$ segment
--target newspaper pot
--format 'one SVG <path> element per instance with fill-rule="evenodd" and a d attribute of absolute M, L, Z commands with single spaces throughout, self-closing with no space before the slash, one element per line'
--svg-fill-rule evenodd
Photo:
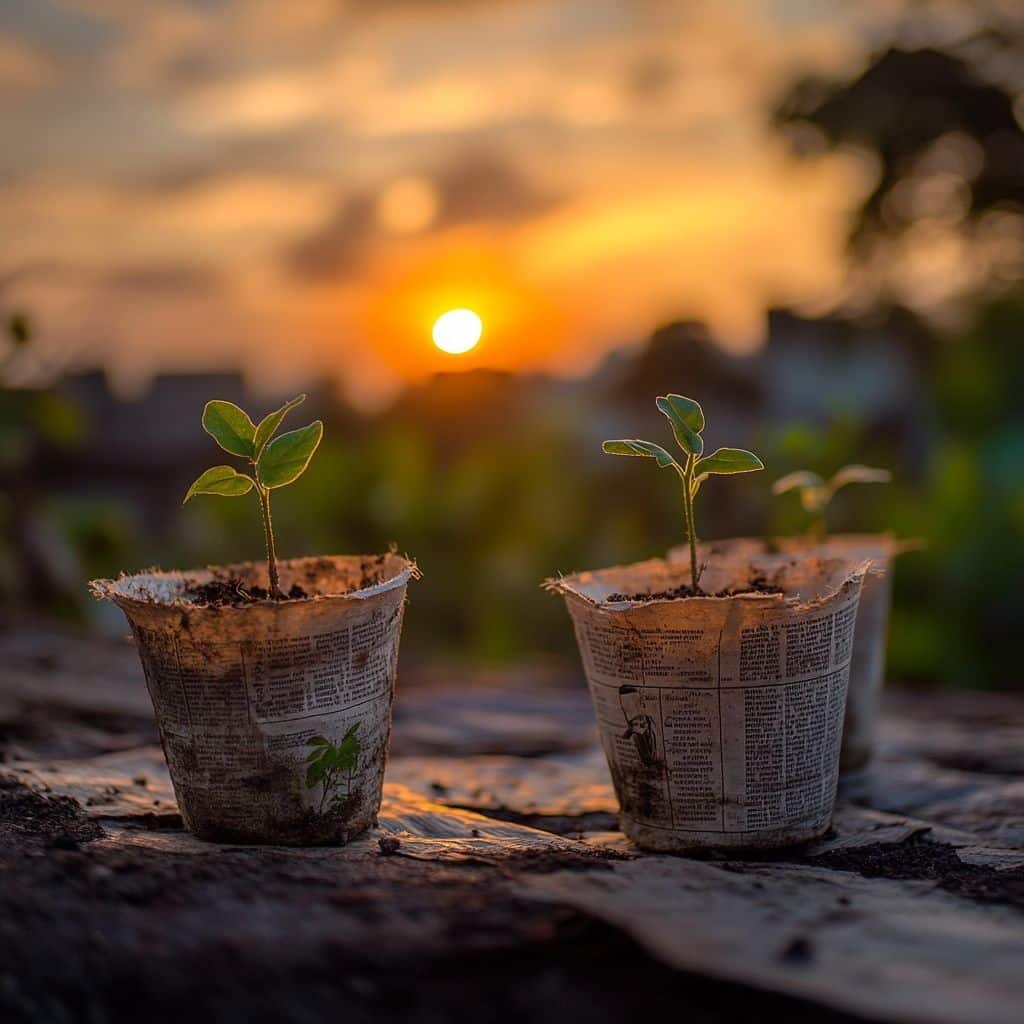
<path fill-rule="evenodd" d="M 748 593 L 731 596 L 637 600 L 623 595 L 664 593 L 689 582 L 689 566 L 661 560 L 578 574 L 548 584 L 564 596 L 574 626 L 605 752 L 620 805 L 622 830 L 640 847 L 662 852 L 709 848 L 750 849 L 793 845 L 819 837 L 829 826 L 834 805 L 852 642 L 864 568 L 847 560 L 758 556 L 740 563 L 723 561 L 706 569 L 701 585 L 710 593 L 744 588 L 753 575 L 771 574 L 782 593 Z"/>
<path fill-rule="evenodd" d="M 199 838 L 225 842 L 313 845 L 344 843 L 374 824 L 380 806 L 406 586 L 418 574 L 414 564 L 393 553 L 381 556 L 338 556 L 280 561 L 279 570 L 284 593 L 298 583 L 310 597 L 280 601 L 261 600 L 221 607 L 195 599 L 195 588 L 218 580 L 240 580 L 243 587 L 266 586 L 266 563 L 244 563 L 187 572 L 147 572 L 91 583 L 93 594 L 117 603 L 133 630 L 153 704 L 165 757 L 184 824 Z M 337 745 L 355 727 L 346 765 L 320 780 L 309 774 L 307 760 L 318 748 L 309 742 L 319 736 Z"/>
<path fill-rule="evenodd" d="M 770 542 L 753 538 L 742 538 L 702 544 L 702 553 L 709 558 L 740 558 L 769 550 L 800 556 L 811 554 L 870 562 L 870 568 L 865 576 L 859 606 L 850 672 L 845 723 L 840 758 L 840 772 L 845 773 L 867 767 L 874 754 L 882 689 L 884 682 L 892 587 L 892 560 L 907 546 L 899 544 L 890 534 L 841 534 L 818 540 L 807 537 L 776 538 Z M 668 557 L 674 561 L 688 559 L 688 548 L 673 548 Z"/>

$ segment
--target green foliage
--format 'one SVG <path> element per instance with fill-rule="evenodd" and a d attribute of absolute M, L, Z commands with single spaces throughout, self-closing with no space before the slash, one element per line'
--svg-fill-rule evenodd
<path fill-rule="evenodd" d="M 226 496 L 240 496 L 248 493 L 255 485 L 253 479 L 246 474 L 237 472 L 233 467 L 225 465 L 213 467 L 207 470 L 190 486 L 183 503 L 188 501 L 194 496 L 200 494 L 208 494 Z"/>
<path fill-rule="evenodd" d="M 202 419 L 203 427 L 225 451 L 238 456 L 252 459 L 254 455 L 254 443 L 255 427 L 246 413 L 231 402 L 219 400 L 210 400 L 205 406 Z"/>
<path fill-rule="evenodd" d="M 606 454 L 615 454 L 629 456 L 654 457 L 659 467 L 664 468 L 675 465 L 675 461 L 669 453 L 659 446 L 649 442 L 638 440 L 613 440 L 604 442 L 602 447 Z"/>
<path fill-rule="evenodd" d="M 763 464 L 759 458 L 748 451 L 742 449 L 728 448 L 719 448 L 714 453 L 699 460 L 696 469 L 698 475 L 695 481 L 697 489 L 711 475 L 728 475 L 756 471 L 764 468 Z"/>
<path fill-rule="evenodd" d="M 712 475 L 727 475 L 756 471 L 765 468 L 760 459 L 749 451 L 733 448 L 720 448 L 707 457 L 703 457 L 704 443 L 702 436 L 706 421 L 702 408 L 696 401 L 677 394 L 657 397 L 656 407 L 668 418 L 676 440 L 685 457 L 681 466 L 665 449 L 656 444 L 638 439 L 607 440 L 601 445 L 606 454 L 647 457 L 653 457 L 660 468 L 673 468 L 683 483 L 684 517 L 690 550 L 692 588 L 697 591 L 702 570 L 698 569 L 696 557 L 697 536 L 694 509 L 694 500 L 703 483 Z"/>
<path fill-rule="evenodd" d="M 244 489 L 237 480 L 226 489 L 222 486 L 225 480 L 232 479 L 224 474 L 230 467 L 221 466 L 208 470 L 193 483 L 185 497 L 186 502 L 196 494 L 217 494 L 225 496 L 235 496 L 248 493 L 252 486 L 273 489 L 292 483 L 305 471 L 323 436 L 323 424 L 319 420 L 271 440 L 288 412 L 306 399 L 301 395 L 264 417 L 257 427 L 242 409 L 228 401 L 212 400 L 205 405 L 202 421 L 203 427 L 226 452 L 248 459 L 255 472 L 255 479 L 244 474 L 235 473 L 236 477 L 250 481 Z M 213 482 L 216 489 L 208 489 L 205 484 Z"/>
<path fill-rule="evenodd" d="M 323 436 L 323 424 L 319 419 L 304 427 L 273 437 L 289 411 L 306 399 L 301 395 L 263 418 L 257 427 L 243 410 L 228 401 L 212 400 L 206 404 L 202 419 L 203 427 L 225 451 L 248 460 L 253 475 L 239 472 L 227 465 L 212 467 L 199 476 L 188 489 L 183 504 L 199 493 L 232 497 L 244 495 L 255 487 L 259 498 L 264 527 L 271 598 L 281 598 L 269 499 L 270 491 L 291 484 L 304 473 Z"/>
<path fill-rule="evenodd" d="M 337 783 L 344 774 L 352 772 L 357 766 L 361 746 L 357 734 L 360 722 L 351 725 L 337 745 L 320 735 L 312 737 L 307 743 L 311 748 L 307 758 L 306 786 L 311 789 L 322 783 L 323 787 L 319 808 L 321 814 L 328 795 L 333 793 Z"/>
<path fill-rule="evenodd" d="M 856 464 L 851 464 L 843 467 L 827 480 L 816 473 L 806 470 L 789 473 L 775 481 L 771 491 L 777 496 L 790 491 L 798 491 L 804 509 L 815 518 L 811 530 L 822 535 L 826 532 L 826 518 L 828 508 L 837 491 L 853 483 L 891 483 L 891 475 L 889 471 Z"/>
<path fill-rule="evenodd" d="M 295 481 L 306 469 L 323 436 L 323 425 L 319 420 L 307 426 L 284 434 L 266 444 L 256 463 L 260 482 L 267 490 L 285 486 Z"/>
<path fill-rule="evenodd" d="M 686 454 L 700 456 L 703 451 L 703 441 L 700 435 L 706 425 L 703 412 L 698 402 L 675 394 L 656 398 L 656 406 L 670 421 L 677 442 Z"/>
<path fill-rule="evenodd" d="M 7 319 L 7 333 L 13 345 L 20 347 L 26 345 L 31 339 L 31 330 L 30 323 L 26 315 L 19 313 L 11 313 Z"/>
<path fill-rule="evenodd" d="M 266 415 L 256 427 L 253 442 L 256 458 L 258 459 L 267 443 L 280 426 L 287 413 L 305 400 L 306 395 L 300 395 L 288 402 L 280 408 Z"/>

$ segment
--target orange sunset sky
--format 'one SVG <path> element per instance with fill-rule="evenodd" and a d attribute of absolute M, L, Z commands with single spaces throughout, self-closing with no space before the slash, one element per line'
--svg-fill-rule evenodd
<path fill-rule="evenodd" d="M 768 125 L 772 101 L 797 72 L 843 73 L 860 67 L 899 4 L 800 0 L 380 0 L 364 3 L 329 0 L 7 0 L 0 9 L 0 103 L 5 129 L 0 158 L 0 305 L 32 314 L 47 367 L 106 366 L 119 389 L 138 389 L 154 371 L 239 366 L 259 389 L 297 385 L 324 371 L 341 378 L 354 401 L 370 406 L 432 371 L 475 366 L 582 373 L 614 346 L 639 343 L 656 324 L 673 316 L 704 317 L 727 345 L 746 351 L 760 343 L 767 306 L 784 303 L 819 312 L 841 297 L 846 219 L 872 178 L 867 158 L 851 151 L 797 163 Z M 444 355 L 430 341 L 434 320 L 452 307 L 469 307 L 484 321 L 480 344 L 463 356 Z"/>

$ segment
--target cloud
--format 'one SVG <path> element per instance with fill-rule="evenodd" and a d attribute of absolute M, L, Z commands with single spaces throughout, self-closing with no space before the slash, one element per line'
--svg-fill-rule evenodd
<path fill-rule="evenodd" d="M 361 256 L 369 247 L 376 236 L 375 219 L 375 202 L 368 195 L 359 195 L 346 200 L 325 224 L 289 248 L 284 259 L 288 269 L 298 277 L 317 279 L 345 276 L 355 269 Z"/>
<path fill-rule="evenodd" d="M 185 295 L 215 295 L 224 289 L 224 276 L 219 270 L 195 263 L 129 263 L 101 269 L 72 262 L 49 261 L 23 264 L 0 274 L 0 296 L 26 285 L 57 285 L 95 290 L 142 293 L 164 296 Z"/>
<path fill-rule="evenodd" d="M 4 35 L 0 35 L 0 96 L 33 92 L 52 84 L 57 78 L 57 69 L 54 61 L 46 54 L 25 41 Z"/>
<path fill-rule="evenodd" d="M 557 206 L 563 196 L 539 187 L 513 164 L 495 153 L 474 151 L 465 153 L 433 173 L 426 172 L 420 177 L 434 188 L 437 211 L 428 230 L 436 232 L 468 224 L 487 222 L 517 222 L 543 214 Z M 340 277 L 353 271 L 372 247 L 387 240 L 378 211 L 379 191 L 365 191 L 345 199 L 325 224 L 289 248 L 284 262 L 295 275 L 313 279 Z"/>
<path fill-rule="evenodd" d="M 520 331 L 504 350 L 499 341 L 483 351 L 488 359 L 535 368 L 543 359 L 571 369 L 614 341 L 645 331 L 682 302 L 710 318 L 734 315 L 745 323 L 760 312 L 765 293 L 798 284 L 808 295 L 833 265 L 826 229 L 842 214 L 823 200 L 807 213 L 811 185 L 765 167 L 765 105 L 797 64 L 834 68 L 860 47 L 849 14 L 832 3 L 813 13 L 807 5 L 722 0 L 720 4 L 679 4 L 677 0 L 50 0 L 21 6 L 35 13 L 10 21 L 0 12 L 0 94 L 14 144 L 0 154 L 0 287 L 27 307 L 44 312 L 54 347 L 75 340 L 95 358 L 153 368 L 259 350 L 262 363 L 286 331 L 310 364 L 335 368 L 340 336 L 360 340 L 361 366 L 345 361 L 364 387 L 388 342 L 377 343 L 362 327 L 361 310 L 384 290 L 381 281 L 405 281 L 410 267 L 443 263 L 456 246 L 472 250 L 443 282 L 461 290 L 487 250 L 528 280 L 533 310 L 574 320 L 555 341 L 547 330 Z M 853 195 L 847 183 L 823 179 L 830 198 Z M 416 373 L 412 355 L 391 368 L 408 377 Z M 400 307 L 409 297 L 397 286 L 385 302 Z M 522 335 L 537 336 L 537 350 L 522 349 Z"/>
<path fill-rule="evenodd" d="M 140 264 L 117 267 L 104 273 L 99 281 L 101 285 L 115 290 L 158 293 L 165 295 L 175 294 L 210 295 L 220 292 L 224 284 L 222 274 L 214 269 L 196 264 L 183 263 L 179 264 Z"/>
<path fill-rule="evenodd" d="M 560 202 L 560 197 L 537 186 L 511 163 L 491 153 L 475 152 L 466 155 L 447 166 L 435 179 L 440 202 L 437 227 L 447 227 L 469 222 L 522 219 L 545 213 Z"/>

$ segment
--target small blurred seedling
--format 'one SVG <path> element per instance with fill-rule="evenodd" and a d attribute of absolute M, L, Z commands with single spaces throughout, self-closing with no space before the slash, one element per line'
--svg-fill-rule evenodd
<path fill-rule="evenodd" d="M 657 397 L 656 406 L 669 420 L 676 440 L 685 456 L 681 466 L 666 450 L 651 442 L 636 439 L 610 440 L 603 442 L 603 451 L 608 454 L 654 458 L 660 468 L 674 468 L 683 485 L 684 521 L 689 544 L 692 588 L 697 593 L 702 569 L 698 569 L 696 548 L 697 535 L 694 511 L 694 500 L 704 482 L 712 475 L 727 475 L 763 470 L 765 465 L 751 452 L 735 448 L 720 448 L 707 456 L 703 456 L 704 446 L 702 435 L 705 425 L 705 417 L 701 406 L 694 400 L 675 394 Z"/>
<path fill-rule="evenodd" d="M 318 420 L 298 429 L 274 437 L 287 413 L 305 400 L 306 395 L 300 395 L 266 416 L 256 426 L 242 409 L 227 401 L 216 400 L 206 403 L 202 419 L 203 427 L 225 451 L 247 460 L 252 473 L 239 472 L 229 465 L 218 465 L 207 470 L 196 479 L 187 492 L 183 504 L 198 494 L 241 496 L 255 489 L 259 498 L 265 534 L 270 599 L 280 599 L 284 596 L 280 588 L 270 506 L 270 492 L 294 482 L 306 469 L 322 438 L 324 425 Z"/>
<path fill-rule="evenodd" d="M 7 317 L 7 334 L 12 344 L 17 347 L 25 346 L 31 339 L 31 327 L 27 315 L 20 313 L 13 313 Z"/>
<path fill-rule="evenodd" d="M 348 729 L 337 745 L 333 744 L 323 736 L 315 736 L 307 742 L 312 749 L 306 759 L 308 763 L 306 779 L 307 788 L 311 789 L 322 782 L 323 788 L 319 808 L 319 814 L 323 812 L 324 803 L 329 793 L 333 793 L 336 785 L 342 775 L 356 768 L 360 751 L 360 743 L 357 734 L 359 723 L 357 722 Z"/>
<path fill-rule="evenodd" d="M 822 538 L 827 535 L 827 512 L 833 498 L 841 488 L 853 483 L 889 483 L 892 477 L 890 471 L 852 463 L 840 469 L 828 481 L 812 471 L 796 471 L 776 480 L 772 487 L 773 494 L 777 496 L 792 491 L 798 491 L 803 507 L 812 517 L 809 533 Z"/>

